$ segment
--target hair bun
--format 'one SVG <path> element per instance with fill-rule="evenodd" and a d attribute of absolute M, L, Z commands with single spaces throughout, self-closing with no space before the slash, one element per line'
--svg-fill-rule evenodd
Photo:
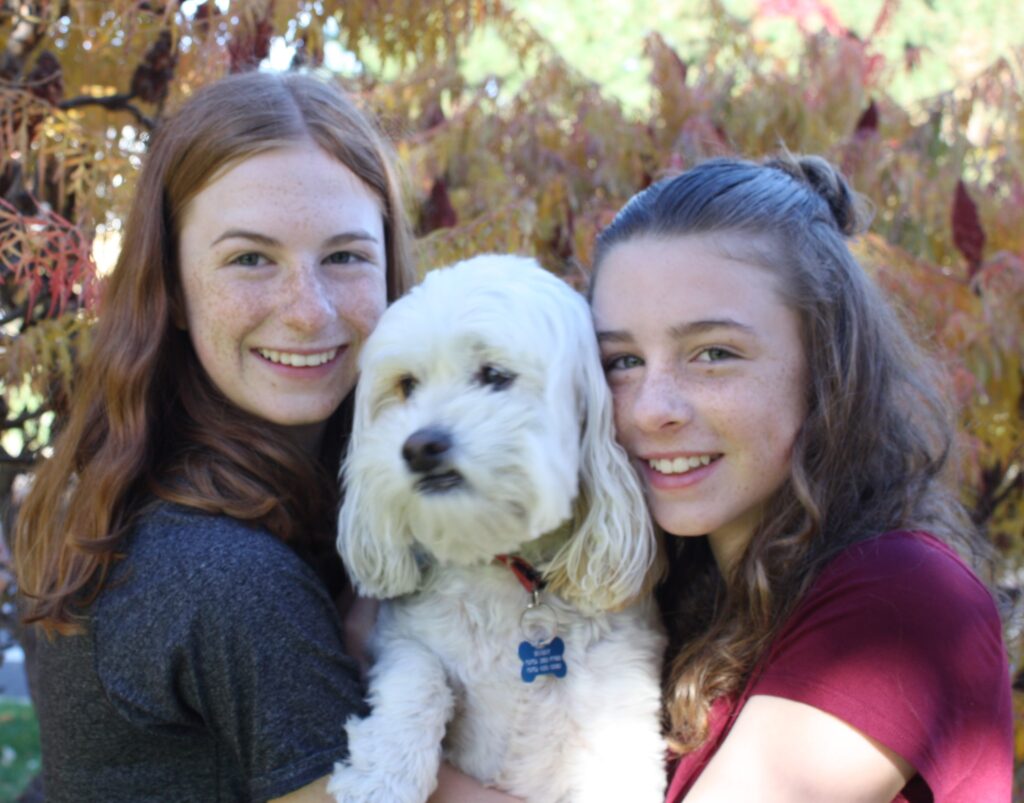
<path fill-rule="evenodd" d="M 847 236 L 852 236 L 866 229 L 871 217 L 869 206 L 862 196 L 853 191 L 843 174 L 825 159 L 815 155 L 795 155 L 786 152 L 766 162 L 767 166 L 782 170 L 797 180 L 808 185 L 813 191 L 826 201 L 839 232 Z"/>

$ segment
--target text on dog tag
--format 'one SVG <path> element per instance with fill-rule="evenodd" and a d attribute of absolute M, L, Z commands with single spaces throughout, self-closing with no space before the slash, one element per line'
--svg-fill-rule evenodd
<path fill-rule="evenodd" d="M 561 678 L 567 674 L 567 668 L 564 659 L 565 644 L 559 636 L 543 646 L 536 646 L 528 641 L 523 641 L 519 647 L 519 656 L 522 661 L 521 677 L 524 682 L 531 683 L 537 676 L 548 674 Z"/>

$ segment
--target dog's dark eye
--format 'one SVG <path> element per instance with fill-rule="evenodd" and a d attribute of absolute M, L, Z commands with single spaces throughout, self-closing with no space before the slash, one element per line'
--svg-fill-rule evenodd
<path fill-rule="evenodd" d="M 513 382 L 516 377 L 512 373 L 491 365 L 483 365 L 475 378 L 482 385 L 488 386 L 493 390 L 502 390 L 508 388 Z"/>
<path fill-rule="evenodd" d="M 403 400 L 408 399 L 413 393 L 418 384 L 416 378 L 411 375 L 403 375 L 398 382 L 398 387 L 399 393 Z"/>

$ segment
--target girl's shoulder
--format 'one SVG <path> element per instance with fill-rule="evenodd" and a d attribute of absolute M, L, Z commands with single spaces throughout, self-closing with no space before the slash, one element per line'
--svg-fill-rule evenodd
<path fill-rule="evenodd" d="M 869 561 L 883 559 L 895 561 L 908 561 L 914 565 L 923 562 L 946 566 L 954 564 L 967 568 L 963 561 L 954 549 L 936 536 L 926 530 L 892 530 L 858 541 L 847 547 L 834 558 L 833 563 L 840 565 L 844 562 Z"/>
<path fill-rule="evenodd" d="M 849 546 L 827 564 L 813 583 L 800 607 L 820 606 L 824 598 L 835 600 L 846 594 L 859 598 L 859 604 L 886 606 L 890 604 L 923 608 L 922 614 L 934 616 L 937 607 L 970 612 L 999 621 L 998 611 L 991 591 L 953 548 L 929 532 L 916 530 L 899 530 L 884 533 Z"/>
<path fill-rule="evenodd" d="M 326 595 L 326 590 L 316 574 L 295 551 L 258 525 L 221 514 L 214 514 L 175 504 L 158 501 L 142 513 L 126 536 L 120 559 L 113 565 L 110 581 L 100 598 L 101 608 L 132 608 L 142 600 L 158 607 L 169 603 L 160 600 L 175 600 L 177 605 L 225 611 L 239 605 L 250 607 L 260 600 L 296 594 Z"/>
<path fill-rule="evenodd" d="M 1001 643 L 1002 622 L 993 593 L 953 548 L 928 532 L 907 530 L 888 532 L 848 546 L 827 563 L 797 604 L 776 638 L 776 648 L 793 643 L 846 640 L 862 649 L 877 647 L 908 649 L 919 657 L 926 652 L 936 659 L 950 649 L 950 635 L 955 633 L 968 642 L 985 641 L 990 648 Z"/>
<path fill-rule="evenodd" d="M 143 534 L 175 532 L 188 542 L 203 543 L 211 538 L 232 537 L 245 533 L 266 533 L 265 529 L 256 524 L 221 513 L 213 513 L 184 505 L 160 500 L 156 500 L 145 506 L 136 519 L 132 531 L 133 535 Z"/>
<path fill-rule="evenodd" d="M 1011 761 L 1012 725 L 1009 664 L 1002 636 L 1002 624 L 993 595 L 955 551 L 927 532 L 889 532 L 846 548 L 824 568 L 780 631 L 744 695 L 763 694 L 795 700 L 830 713 L 897 752 L 919 771 L 939 800 L 961 785 L 963 789 L 1004 789 Z M 998 799 L 993 796 L 969 794 L 961 799 Z"/>
<path fill-rule="evenodd" d="M 108 666 L 137 656 L 143 638 L 149 638 L 148 649 L 154 655 L 188 644 L 214 645 L 251 637 L 264 639 L 290 631 L 282 623 L 301 610 L 308 621 L 331 633 L 338 628 L 335 607 L 325 584 L 298 554 L 263 528 L 223 515 L 211 514 L 177 505 L 158 503 L 145 510 L 126 537 L 121 559 L 113 566 L 110 578 L 93 606 L 91 619 L 98 650 Z"/>
<path fill-rule="evenodd" d="M 126 537 L 126 551 L 134 562 L 148 561 L 167 562 L 188 565 L 199 571 L 220 569 L 228 572 L 255 562 L 288 560 L 288 555 L 298 559 L 292 550 L 260 525 L 223 514 L 206 512 L 198 509 L 167 502 L 156 502 L 147 508 L 138 518 Z"/>

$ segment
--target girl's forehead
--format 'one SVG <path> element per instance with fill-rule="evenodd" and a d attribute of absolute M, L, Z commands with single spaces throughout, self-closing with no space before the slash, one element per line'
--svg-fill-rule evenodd
<path fill-rule="evenodd" d="M 677 237 L 640 238 L 621 243 L 609 251 L 601 265 L 592 295 L 592 314 L 595 326 L 601 337 L 629 338 L 661 336 L 674 331 L 707 331 L 713 322 L 729 322 L 735 331 L 771 332 L 783 324 L 788 331 L 797 324 L 797 316 L 779 289 L 775 273 L 760 264 L 725 252 L 713 238 L 688 235 Z"/>
<path fill-rule="evenodd" d="M 729 231 L 723 232 L 684 234 L 642 234 L 623 241 L 610 248 L 595 271 L 592 281 L 592 288 L 599 288 L 606 279 L 623 284 L 670 282 L 676 285 L 683 280 L 715 275 L 722 272 L 727 265 L 737 265 L 762 272 L 769 276 L 774 274 L 772 253 L 773 249 L 770 243 L 757 237 Z"/>
<path fill-rule="evenodd" d="M 776 237 L 765 233 L 734 230 L 687 233 L 641 233 L 614 245 L 604 255 L 591 278 L 590 296 L 595 299 L 603 282 L 614 272 L 618 282 L 625 285 L 648 281 L 663 282 L 677 288 L 684 288 L 696 278 L 711 277 L 724 266 L 735 263 L 762 273 L 761 281 L 766 281 L 782 300 L 790 297 L 787 287 L 790 280 L 782 245 Z"/>

